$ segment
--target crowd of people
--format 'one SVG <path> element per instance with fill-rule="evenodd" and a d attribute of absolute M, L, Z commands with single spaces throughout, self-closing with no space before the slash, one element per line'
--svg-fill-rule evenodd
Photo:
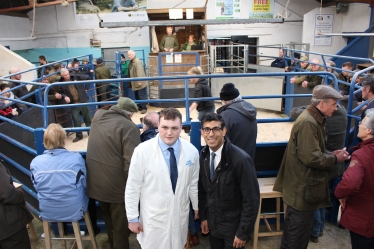
<path fill-rule="evenodd" d="M 146 105 L 142 102 L 137 105 L 132 99 L 122 97 L 108 109 L 99 109 L 92 118 L 86 105 L 71 108 L 74 126 L 79 128 L 82 115 L 85 125 L 90 127 L 85 162 L 80 154 L 65 150 L 66 133 L 60 124 L 50 124 L 44 133 L 45 152 L 34 159 L 30 166 L 32 183 L 37 191 L 42 220 L 66 222 L 80 220 L 88 209 L 95 226 L 96 214 L 90 203 L 99 202 L 107 232 L 110 249 L 128 248 L 130 231 L 137 234 L 137 238 L 142 248 L 183 248 L 186 243 L 188 231 L 195 220 L 200 219 L 202 234 L 209 234 L 211 249 L 244 248 L 253 230 L 260 203 L 260 193 L 254 161 L 256 150 L 257 124 L 257 112 L 254 106 L 241 98 L 240 93 L 233 83 L 225 83 L 220 92 L 222 107 L 216 110 L 213 102 L 209 100 L 193 101 L 189 111 L 199 110 L 200 131 L 206 145 L 200 152 L 190 143 L 180 138 L 182 127 L 182 115 L 176 108 L 165 108 L 158 113 L 150 112 L 143 117 L 143 134 L 131 119 L 136 112 L 146 113 Z M 344 147 L 346 112 L 337 102 L 343 98 L 345 88 L 337 91 L 328 84 L 322 84 L 322 78 L 315 75 L 294 81 L 313 89 L 311 104 L 299 114 L 293 126 L 273 190 L 283 192 L 283 200 L 286 205 L 284 229 L 280 248 L 296 249 L 307 249 L 309 241 L 318 243 L 318 237 L 323 235 L 325 208 L 331 205 L 329 179 L 342 176 L 342 180 L 333 192 L 342 205 L 341 225 L 349 230 L 353 249 L 370 248 L 374 247 L 373 199 L 374 189 L 371 180 L 374 175 L 374 76 L 369 74 L 358 81 L 362 87 L 361 100 L 368 100 L 367 105 L 363 112 L 357 136 L 361 141 L 357 146 L 348 149 Z M 60 86 L 50 92 L 49 96 L 67 103 L 84 103 L 88 101 L 87 88 L 82 84 Z M 21 244 L 9 248 L 31 248 L 23 229 L 26 221 L 30 220 L 27 209 L 14 218 L 20 220 L 15 228 L 8 233 L 0 232 L 0 248 L 15 240 Z M 11 204 L 16 193 L 8 174 L 0 164 L 0 171 L 4 171 L 4 187 L 0 188 L 1 207 Z M 143 77 L 142 67 L 133 51 L 129 51 L 128 77 Z M 73 61 L 71 71 L 58 65 L 52 69 L 60 74 L 54 78 L 58 82 L 72 81 L 72 77 L 81 77 L 73 72 L 77 67 Z M 192 78 L 191 82 L 195 83 L 195 97 L 200 98 L 213 96 L 205 79 Z M 137 100 L 144 100 L 146 85 L 140 81 L 131 81 Z M 105 80 L 110 75 L 98 58 L 95 76 Z M 311 60 L 310 71 L 321 71 L 319 60 Z M 188 71 L 188 75 L 202 75 L 201 68 L 195 67 Z M 342 77 L 352 77 L 343 70 L 352 70 L 347 62 L 343 67 Z M 18 209 L 23 207 L 23 199 L 19 196 L 14 204 Z M 4 90 L 11 99 L 11 89 L 6 84 Z M 78 132 L 74 140 L 80 141 L 82 135 Z M 1 231 L 8 224 L 0 223 Z M 348 168 L 344 172 L 344 164 L 349 164 Z M 282 65 L 282 59 L 275 62 Z M 197 232 L 190 232 L 195 237 Z"/>

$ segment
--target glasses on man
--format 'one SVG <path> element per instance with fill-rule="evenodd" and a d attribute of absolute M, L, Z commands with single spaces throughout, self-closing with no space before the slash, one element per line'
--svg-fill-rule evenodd
<path fill-rule="evenodd" d="M 211 128 L 205 127 L 200 130 L 202 130 L 204 134 L 209 134 L 212 130 L 213 134 L 217 134 L 221 132 L 220 131 L 223 129 L 220 127 L 215 127 Z"/>

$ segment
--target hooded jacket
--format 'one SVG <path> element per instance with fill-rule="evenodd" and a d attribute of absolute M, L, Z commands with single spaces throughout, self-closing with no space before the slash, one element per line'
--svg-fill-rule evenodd
<path fill-rule="evenodd" d="M 232 239 L 236 236 L 242 240 L 247 240 L 252 233 L 258 212 L 260 195 L 256 172 L 253 161 L 243 150 L 232 144 L 226 136 L 221 155 L 221 160 L 214 173 L 214 177 L 212 183 L 210 180 L 210 150 L 208 146 L 204 147 L 200 154 L 200 166 L 198 187 L 199 205 L 199 217 L 201 221 L 207 220 L 209 229 L 212 235 L 218 238 Z"/>
<path fill-rule="evenodd" d="M 244 150 L 247 154 L 251 156 L 252 160 L 256 159 L 255 158 L 256 143 L 257 133 L 257 118 L 256 120 L 257 111 L 255 107 L 251 104 L 244 100 L 240 100 L 223 106 L 217 109 L 217 114 L 220 114 L 223 118 L 225 122 L 225 126 L 227 129 L 226 137 L 228 137 L 233 144 Z"/>

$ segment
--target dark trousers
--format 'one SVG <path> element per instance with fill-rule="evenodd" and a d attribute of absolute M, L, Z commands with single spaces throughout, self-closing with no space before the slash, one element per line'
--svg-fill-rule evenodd
<path fill-rule="evenodd" d="M 109 93 L 110 88 L 109 87 L 109 83 L 102 83 L 104 84 L 99 84 L 95 85 L 97 86 L 97 92 L 98 100 L 99 102 L 106 101 L 109 97 L 107 96 L 111 95 Z"/>
<path fill-rule="evenodd" d="M 374 249 L 374 238 L 367 238 L 358 234 L 354 233 L 355 232 L 350 231 L 350 235 L 351 239 L 352 249 Z"/>
<path fill-rule="evenodd" d="M 99 201 L 100 206 L 106 227 L 108 237 L 108 241 L 110 245 L 110 248 L 115 249 L 129 249 L 129 242 L 128 238 L 130 234 L 128 227 L 128 223 L 125 208 L 125 203 L 108 203 Z"/>
<path fill-rule="evenodd" d="M 21 230 L 5 239 L 1 240 L 0 241 L 0 249 L 31 249 L 30 241 L 28 236 L 28 232 L 25 225 Z"/>
<path fill-rule="evenodd" d="M 72 107 L 71 109 L 74 127 L 81 127 L 81 115 L 83 118 L 84 122 L 86 126 L 87 127 L 91 126 L 91 117 L 90 110 L 88 106 L 82 106 L 78 107 Z M 82 132 L 76 132 L 76 137 L 84 138 Z"/>
<path fill-rule="evenodd" d="M 232 249 L 234 248 L 233 245 L 234 238 L 230 239 L 226 239 L 214 237 L 215 236 L 210 235 L 210 243 L 211 249 Z M 242 247 L 238 249 L 244 249 L 244 247 Z"/>
<path fill-rule="evenodd" d="M 146 86 L 145 88 L 138 90 L 134 91 L 136 101 L 137 100 L 146 100 L 147 98 L 147 91 Z M 147 110 L 147 108 L 146 103 L 138 103 L 137 106 L 138 106 L 140 110 Z"/>
<path fill-rule="evenodd" d="M 280 249 L 307 249 L 311 233 L 312 228 L 313 216 L 313 211 L 299 211 L 287 205 L 286 215 L 284 223 L 284 228 L 283 232 L 281 245 Z"/>

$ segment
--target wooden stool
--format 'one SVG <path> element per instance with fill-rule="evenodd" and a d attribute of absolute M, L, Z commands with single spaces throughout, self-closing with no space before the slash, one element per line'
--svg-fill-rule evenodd
<path fill-rule="evenodd" d="M 73 227 L 75 236 L 75 238 L 73 238 L 65 237 L 64 231 L 63 224 L 62 222 L 58 222 L 58 228 L 60 236 L 60 238 L 51 238 L 51 233 L 50 222 L 46 221 L 43 220 L 43 226 L 45 237 L 45 241 L 46 249 L 50 249 L 52 248 L 51 244 L 51 240 L 61 240 L 62 245 L 63 246 L 61 247 L 66 249 L 66 244 L 65 240 L 75 240 L 75 243 L 73 244 L 73 248 L 76 242 L 78 249 L 83 249 L 82 242 L 82 240 L 90 240 L 94 249 L 98 248 L 96 243 L 95 236 L 90 219 L 89 215 L 87 210 L 84 216 L 85 221 L 89 235 L 87 236 L 81 236 L 80 231 L 80 229 L 78 221 L 72 222 Z"/>
<path fill-rule="evenodd" d="M 273 191 L 273 187 L 276 177 L 270 178 L 259 178 L 258 180 L 260 191 L 260 203 L 258 213 L 256 220 L 254 229 L 253 244 L 253 249 L 257 249 L 258 243 L 258 238 L 260 237 L 279 236 L 283 234 L 283 231 L 280 231 L 280 206 L 282 195 L 282 193 L 277 191 Z M 261 211 L 262 204 L 262 200 L 269 198 L 276 198 L 276 213 L 270 213 L 262 214 Z M 268 224 L 267 218 L 276 218 L 276 231 L 272 230 L 269 223 Z M 259 232 L 260 219 L 263 219 L 268 230 L 267 232 Z"/>

